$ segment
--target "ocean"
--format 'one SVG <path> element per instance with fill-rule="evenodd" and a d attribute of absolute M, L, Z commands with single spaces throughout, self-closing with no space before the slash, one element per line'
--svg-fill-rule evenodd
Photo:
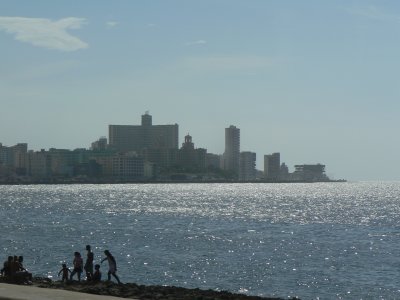
<path fill-rule="evenodd" d="M 224 290 L 252 295 L 284 297 L 296 296 L 302 299 L 400 299 L 400 182 L 349 182 L 345 183 L 279 184 L 149 184 L 95 185 L 48 185 L 0 186 L 0 259 L 6 260 L 8 255 L 23 255 L 25 266 L 36 276 L 46 276 L 58 281 L 57 275 L 64 261 L 71 269 L 74 251 L 79 251 L 85 260 L 85 245 L 91 244 L 97 264 L 104 257 L 103 250 L 108 249 L 116 257 L 120 281 L 151 285 L 171 285 L 192 288 Z M 104 278 L 109 267 L 105 261 L 101 268 Z"/>

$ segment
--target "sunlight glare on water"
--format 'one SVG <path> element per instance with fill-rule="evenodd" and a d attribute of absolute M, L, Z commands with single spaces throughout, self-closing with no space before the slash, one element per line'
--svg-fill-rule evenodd
<path fill-rule="evenodd" d="M 4 259 L 9 255 L 24 255 L 27 267 L 36 274 L 56 278 L 62 262 L 66 262 L 71 268 L 74 251 L 79 251 L 85 256 L 84 245 L 91 244 L 94 249 L 96 263 L 100 260 L 105 249 L 109 249 L 116 257 L 121 280 L 144 284 L 161 284 L 227 290 L 255 295 L 298 296 L 305 299 L 328 298 L 350 299 L 359 298 L 400 298 L 397 284 L 400 278 L 397 271 L 400 264 L 397 248 L 400 241 L 400 207 L 399 202 L 400 182 L 362 182 L 358 183 L 273 184 L 176 184 L 0 186 L 0 249 Z M 103 273 L 108 267 L 103 264 Z"/>

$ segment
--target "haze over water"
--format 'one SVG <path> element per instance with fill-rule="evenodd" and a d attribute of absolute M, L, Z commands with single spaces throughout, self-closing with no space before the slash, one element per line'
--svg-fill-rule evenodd
<path fill-rule="evenodd" d="M 391 299 L 400 297 L 399 255 L 400 231 L 399 182 L 361 182 L 357 183 L 276 184 L 194 184 L 70 185 L 0 186 L 0 250 L 3 260 L 9 255 L 24 255 L 27 267 L 36 275 L 49 276 L 56 280 L 63 261 L 72 267 L 73 251 L 80 251 L 85 258 L 85 244 L 91 244 L 95 253 L 95 263 L 99 263 L 105 249 L 109 249 L 117 260 L 121 281 L 142 284 L 171 285 L 226 290 L 254 295 L 297 296 L 304 299 Z M 104 263 L 102 269 L 104 277 L 109 267 Z"/>

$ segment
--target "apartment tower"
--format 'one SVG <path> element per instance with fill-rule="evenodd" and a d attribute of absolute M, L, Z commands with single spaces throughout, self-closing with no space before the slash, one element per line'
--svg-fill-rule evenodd
<path fill-rule="evenodd" d="M 264 178 L 268 180 L 278 180 L 280 177 L 280 153 L 275 153 L 268 155 L 264 155 Z"/>
<path fill-rule="evenodd" d="M 225 151 L 223 155 L 223 169 L 229 171 L 233 172 L 237 177 L 239 173 L 240 161 L 240 129 L 232 125 L 228 128 L 225 128 Z"/>

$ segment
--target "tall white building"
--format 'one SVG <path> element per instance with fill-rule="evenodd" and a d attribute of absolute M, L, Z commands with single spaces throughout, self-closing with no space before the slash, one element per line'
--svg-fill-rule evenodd
<path fill-rule="evenodd" d="M 240 159 L 240 129 L 232 125 L 228 128 L 225 128 L 225 151 L 223 155 L 223 168 L 224 170 L 233 172 L 237 177 L 239 175 Z"/>

